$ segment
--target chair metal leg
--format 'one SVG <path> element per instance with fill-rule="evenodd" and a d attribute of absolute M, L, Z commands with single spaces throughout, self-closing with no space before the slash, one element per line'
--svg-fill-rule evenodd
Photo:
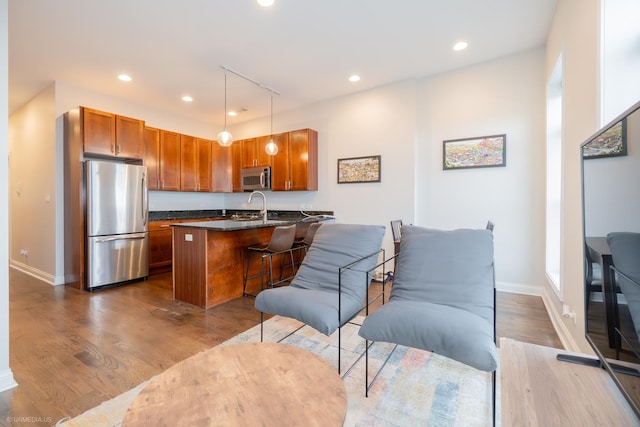
<path fill-rule="evenodd" d="M 369 345 L 368 344 L 368 340 L 365 340 L 365 397 L 368 397 L 368 389 L 369 391 L 368 382 L 368 349 Z"/>
<path fill-rule="evenodd" d="M 272 256 L 266 256 L 268 257 L 269 269 L 268 281 L 268 285 L 269 289 L 274 287 L 273 283 L 273 267 Z M 264 257 L 263 255 L 263 260 L 262 269 L 261 274 L 262 272 L 262 277 L 264 277 Z"/>
<path fill-rule="evenodd" d="M 371 388 L 397 348 L 399 344 L 395 344 L 393 348 L 390 352 L 370 383 L 368 381 L 368 350 L 370 346 L 368 343 L 368 340 L 365 340 L 366 347 L 365 352 L 365 397 L 368 397 L 368 392 Z M 370 344 L 372 345 L 375 343 L 373 342 Z"/>
<path fill-rule="evenodd" d="M 261 310 L 260 315 L 260 341 L 263 342 L 264 340 L 264 330 L 263 332 L 264 326 L 264 314 Z"/>
<path fill-rule="evenodd" d="M 247 284 L 249 273 L 249 267 L 251 255 L 251 251 L 246 250 L 246 265 L 244 278 L 243 289 L 243 296 L 249 296 L 246 291 L 247 289 Z"/>
<path fill-rule="evenodd" d="M 338 373 L 340 376 L 341 370 L 341 327 L 339 327 L 338 330 Z"/>
<path fill-rule="evenodd" d="M 495 427 L 496 425 L 496 370 L 494 370 L 492 374 L 492 425 Z"/>

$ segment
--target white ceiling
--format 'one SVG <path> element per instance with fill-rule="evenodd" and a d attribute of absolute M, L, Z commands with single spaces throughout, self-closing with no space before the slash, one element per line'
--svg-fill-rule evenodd
<path fill-rule="evenodd" d="M 283 111 L 402 80 L 441 73 L 544 45 L 557 0 L 277 0 L 273 8 L 265 9 L 252 0 L 10 0 L 9 4 L 9 104 L 10 114 L 53 81 L 60 81 L 211 122 L 222 123 L 224 110 L 224 65 L 280 92 L 274 99 L 274 111 Z M 228 73 L 228 109 L 247 108 L 247 112 L 229 120 L 230 125 L 269 114 L 270 92 Z M 469 42 L 469 48 L 461 52 L 452 52 L 453 43 L 463 39 Z M 124 71 L 134 77 L 131 83 L 122 83 L 115 77 Z M 363 79 L 354 85 L 347 80 L 352 73 L 359 73 Z M 186 105 L 180 99 L 185 93 L 194 96 L 194 102 Z"/>

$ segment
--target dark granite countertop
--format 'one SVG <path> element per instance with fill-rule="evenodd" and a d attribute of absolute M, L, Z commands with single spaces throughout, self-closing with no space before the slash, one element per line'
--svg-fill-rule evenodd
<path fill-rule="evenodd" d="M 319 221 L 332 220 L 331 218 L 317 216 L 315 217 L 310 217 L 297 219 L 281 220 L 272 220 L 270 219 L 266 221 L 262 220 L 224 220 L 182 223 L 172 224 L 172 226 L 179 227 L 185 227 L 200 228 L 218 231 L 228 231 L 245 230 L 266 227 L 295 224 L 301 222 L 315 222 Z"/>
<path fill-rule="evenodd" d="M 169 211 L 149 211 L 149 221 L 172 220 L 208 218 L 230 218 L 234 215 L 242 215 L 259 214 L 259 210 L 230 210 L 217 209 L 213 210 L 191 210 Z M 300 211 L 278 210 L 268 210 L 268 220 L 294 221 L 295 222 L 302 220 L 308 217 L 316 217 L 329 216 L 333 216 L 333 211 L 305 211 L 304 214 Z M 248 221 L 232 221 L 235 222 L 250 222 Z"/>

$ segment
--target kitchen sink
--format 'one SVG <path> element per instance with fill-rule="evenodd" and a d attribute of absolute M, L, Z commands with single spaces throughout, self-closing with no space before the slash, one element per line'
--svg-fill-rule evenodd
<path fill-rule="evenodd" d="M 251 221 L 263 219 L 261 215 L 249 214 L 235 214 L 230 217 L 231 220 L 242 221 Z"/>

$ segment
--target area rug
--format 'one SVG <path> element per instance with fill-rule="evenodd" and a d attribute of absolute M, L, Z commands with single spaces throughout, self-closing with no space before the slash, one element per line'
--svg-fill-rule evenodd
<path fill-rule="evenodd" d="M 365 359 L 358 357 L 364 352 L 365 341 L 356 334 L 362 319 L 357 318 L 354 323 L 342 328 L 342 342 L 341 365 L 348 397 L 348 407 L 344 426 L 490 426 L 492 421 L 491 402 L 491 375 L 438 355 L 424 351 L 398 346 L 370 390 L 369 397 L 365 397 Z M 303 324 L 291 319 L 275 316 L 264 323 L 265 341 L 273 342 L 283 339 L 282 343 L 296 346 L 317 354 L 337 368 L 338 352 L 338 332 L 328 337 L 306 326 L 296 331 Z M 148 381 L 70 420 L 59 424 L 66 427 L 87 426 L 119 427 L 129 406 Z M 370 378 L 376 372 L 394 346 L 384 343 L 375 343 L 369 350 Z M 220 344 L 222 346 L 235 343 L 260 341 L 260 324 Z M 282 426 L 287 425 L 284 419 Z"/>

